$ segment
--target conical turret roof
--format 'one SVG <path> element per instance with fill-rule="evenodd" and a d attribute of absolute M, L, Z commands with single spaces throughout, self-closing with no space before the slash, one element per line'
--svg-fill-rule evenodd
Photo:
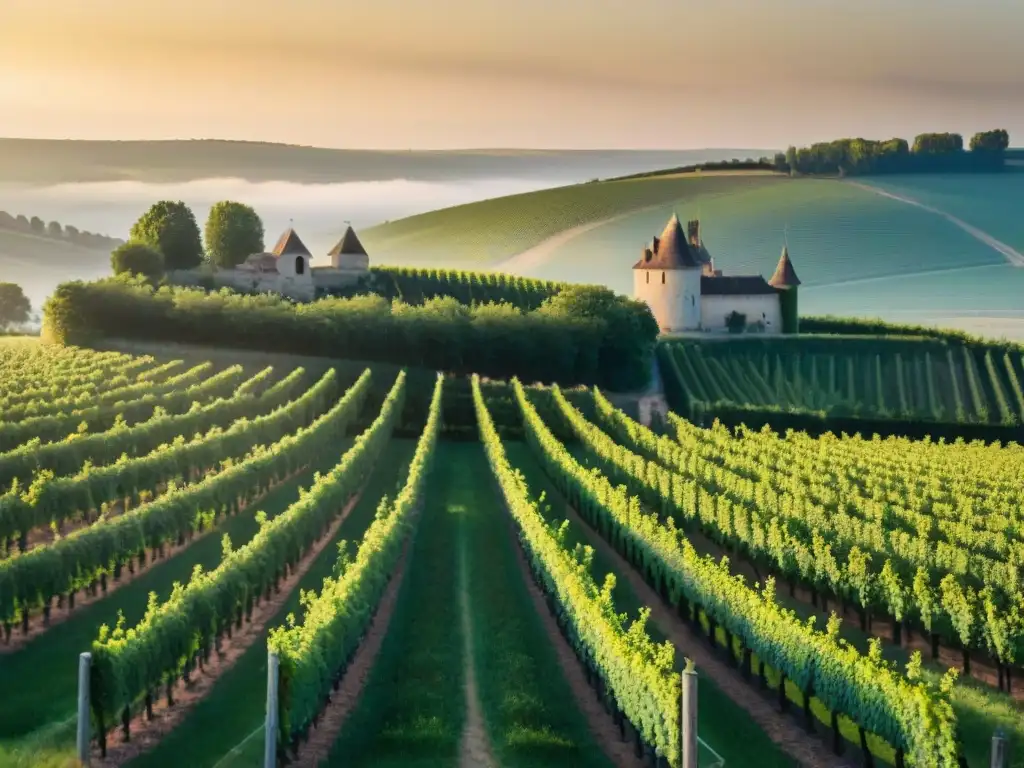
<path fill-rule="evenodd" d="M 311 254 L 292 227 L 288 228 L 281 236 L 271 253 L 278 257 L 286 255 L 303 255 L 311 258 Z"/>
<path fill-rule="evenodd" d="M 367 255 L 367 253 L 357 236 L 352 227 L 348 226 L 342 237 L 336 245 L 328 252 L 328 256 L 344 255 L 348 254 L 353 255 Z"/>
<path fill-rule="evenodd" d="M 673 214 L 660 237 L 654 239 L 649 249 L 651 253 L 650 258 L 645 255 L 638 263 L 634 265 L 634 269 L 650 269 L 667 270 L 700 268 L 701 264 L 693 252 L 677 215 Z"/>
<path fill-rule="evenodd" d="M 784 246 L 779 262 L 773 275 L 768 282 L 771 286 L 781 289 L 793 288 L 798 286 L 802 283 L 797 276 L 788 253 L 788 247 Z"/>

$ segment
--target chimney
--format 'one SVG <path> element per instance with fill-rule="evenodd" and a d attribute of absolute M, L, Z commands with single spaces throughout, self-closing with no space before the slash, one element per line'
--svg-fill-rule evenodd
<path fill-rule="evenodd" d="M 652 241 L 652 245 L 651 249 L 654 254 L 657 254 L 660 242 L 659 237 L 654 237 Z"/>
<path fill-rule="evenodd" d="M 691 246 L 699 247 L 701 240 L 700 242 L 699 220 L 690 220 L 687 225 L 689 242 Z"/>

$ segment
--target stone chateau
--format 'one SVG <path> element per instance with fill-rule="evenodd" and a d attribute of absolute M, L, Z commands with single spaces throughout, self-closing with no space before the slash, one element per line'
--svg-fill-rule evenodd
<path fill-rule="evenodd" d="M 685 233 L 678 217 L 674 213 L 661 235 L 644 248 L 641 258 L 633 267 L 635 297 L 649 305 L 662 333 L 695 332 L 729 332 L 731 323 L 746 332 L 796 333 L 797 287 L 800 283 L 788 254 L 788 248 L 784 248 L 774 275 L 767 281 L 760 275 L 726 276 L 717 268 L 701 237 L 699 220 L 689 221 Z M 735 315 L 742 318 L 742 326 Z"/>
<path fill-rule="evenodd" d="M 348 226 L 340 240 L 327 254 L 331 266 L 311 267 L 312 255 L 293 228 L 286 229 L 270 252 L 254 254 L 233 269 L 221 269 L 206 271 L 200 269 L 178 271 L 171 275 L 173 282 L 184 285 L 201 285 L 212 281 L 214 288 L 228 287 L 238 291 L 254 293 L 277 293 L 294 299 L 308 301 L 328 292 L 353 286 L 369 275 L 369 256 L 352 227 Z"/>

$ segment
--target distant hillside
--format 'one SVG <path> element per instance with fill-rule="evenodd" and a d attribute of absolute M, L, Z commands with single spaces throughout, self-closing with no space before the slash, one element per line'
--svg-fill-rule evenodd
<path fill-rule="evenodd" d="M 386 180 L 390 179 L 437 180 L 488 178 L 536 178 L 567 181 L 621 175 L 712 160 L 758 158 L 773 151 L 761 149 L 720 149 L 637 151 L 623 150 L 593 151 L 493 149 L 446 151 L 400 151 L 344 150 L 265 143 L 210 140 L 176 141 L 77 141 L 0 139 L 0 182 L 48 184 L 82 181 L 134 180 L 148 182 L 174 182 L 208 178 L 236 177 L 252 181 L 289 181 L 313 183 Z"/>
<path fill-rule="evenodd" d="M 93 279 L 110 274 L 110 248 L 92 248 L 53 238 L 29 233 L 0 229 L 0 273 L 4 282 L 13 282 L 21 285 L 35 310 L 39 310 L 45 297 L 49 295 L 55 285 L 70 279 Z"/>

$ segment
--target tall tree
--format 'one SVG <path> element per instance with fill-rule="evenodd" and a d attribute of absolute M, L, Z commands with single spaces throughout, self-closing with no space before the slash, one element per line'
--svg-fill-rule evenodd
<path fill-rule="evenodd" d="M 1009 136 L 1007 131 L 1002 129 L 976 133 L 972 138 L 969 144 L 971 151 L 1004 152 L 1009 146 Z"/>
<path fill-rule="evenodd" d="M 198 266 L 203 260 L 203 252 L 199 229 L 192 211 L 183 202 L 161 201 L 152 206 L 132 227 L 130 237 L 132 241 L 143 243 L 160 252 L 164 260 L 164 265 L 167 270 L 190 269 Z"/>
<path fill-rule="evenodd" d="M 45 229 L 45 223 L 42 219 L 37 216 L 33 216 L 30 221 L 30 227 L 32 231 L 40 234 L 44 233 Z"/>
<path fill-rule="evenodd" d="M 47 226 L 47 233 L 52 237 L 59 238 L 63 236 L 63 229 L 60 223 L 55 221 L 51 221 Z"/>
<path fill-rule="evenodd" d="M 13 324 L 23 323 L 29 320 L 31 309 L 31 304 L 18 283 L 0 283 L 0 328 L 6 330 Z"/>
<path fill-rule="evenodd" d="M 160 277 L 164 271 L 164 258 L 160 252 L 148 245 L 136 242 L 132 242 L 121 245 L 111 253 L 111 264 L 114 274 L 128 273 L 133 274 L 139 274 L 152 279 Z"/>
<path fill-rule="evenodd" d="M 241 263 L 249 256 L 264 251 L 264 228 L 261 219 L 252 207 L 233 201 L 221 201 L 212 206 L 205 228 L 205 241 L 207 252 L 212 262 L 222 268 L 229 269 Z"/>

